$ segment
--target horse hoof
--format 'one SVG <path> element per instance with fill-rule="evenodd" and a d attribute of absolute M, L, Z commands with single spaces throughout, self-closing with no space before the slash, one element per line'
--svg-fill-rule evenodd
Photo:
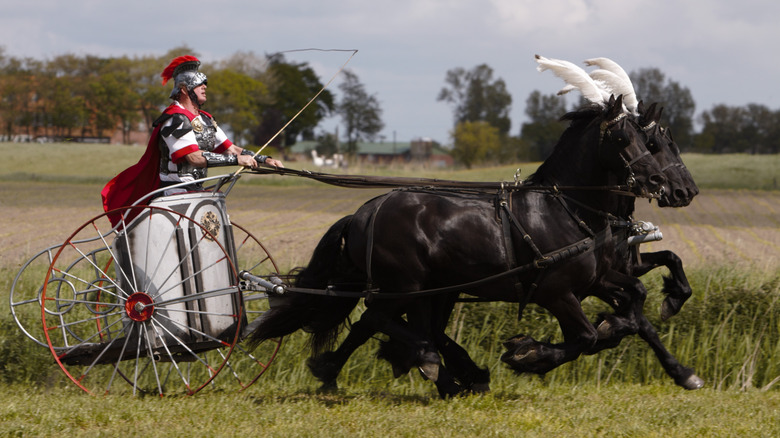
<path fill-rule="evenodd" d="M 398 378 L 408 373 L 409 370 L 410 369 L 393 363 L 391 365 L 393 376 L 394 378 Z"/>
<path fill-rule="evenodd" d="M 691 390 L 696 390 L 702 388 L 704 385 L 704 381 L 700 378 L 694 374 L 693 374 L 678 385 L 682 386 L 684 389 Z"/>
<path fill-rule="evenodd" d="M 489 383 L 474 383 L 468 388 L 470 392 L 475 393 L 486 393 L 490 392 Z"/>
<path fill-rule="evenodd" d="M 421 374 L 427 379 L 435 383 L 438 379 L 439 369 L 439 364 L 435 363 L 426 363 L 418 367 Z"/>
<path fill-rule="evenodd" d="M 531 345 L 524 348 L 518 348 L 513 351 L 508 351 L 501 355 L 501 360 L 514 368 L 519 367 L 526 363 L 534 363 L 538 358 L 538 352 Z"/>
<path fill-rule="evenodd" d="M 676 314 L 676 313 L 671 304 L 666 300 L 665 299 L 662 303 L 661 310 L 661 315 L 662 321 L 666 321 L 667 320 Z"/>
<path fill-rule="evenodd" d="M 520 334 L 522 335 L 517 335 L 503 342 L 502 345 L 508 350 L 520 345 L 524 344 L 528 338 L 524 335 Z"/>
<path fill-rule="evenodd" d="M 597 330 L 598 339 L 608 339 L 612 337 L 612 327 L 610 323 L 606 320 L 604 320 L 598 325 Z"/>
<path fill-rule="evenodd" d="M 317 392 L 327 394 L 334 393 L 338 391 L 338 387 L 337 383 L 334 379 L 333 381 L 324 382 L 318 389 Z"/>

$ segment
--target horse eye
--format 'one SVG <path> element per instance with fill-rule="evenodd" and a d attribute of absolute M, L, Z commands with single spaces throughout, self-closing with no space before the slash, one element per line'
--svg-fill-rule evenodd
<path fill-rule="evenodd" d="M 656 140 L 650 140 L 646 145 L 647 149 L 652 152 L 655 152 L 659 150 L 657 143 L 654 141 Z"/>

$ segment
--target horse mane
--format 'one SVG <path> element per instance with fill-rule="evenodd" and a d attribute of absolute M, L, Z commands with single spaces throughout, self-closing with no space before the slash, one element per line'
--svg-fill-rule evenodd
<path fill-rule="evenodd" d="M 567 146 L 570 142 L 571 137 L 580 135 L 581 131 L 585 130 L 593 123 L 600 123 L 603 117 L 606 113 L 605 109 L 597 105 L 593 104 L 574 111 L 567 112 L 558 120 L 571 122 L 559 138 L 550 155 L 526 181 L 533 184 L 539 184 L 543 183 L 550 173 L 551 162 L 559 161 L 556 159 L 559 155 L 569 153 Z"/>

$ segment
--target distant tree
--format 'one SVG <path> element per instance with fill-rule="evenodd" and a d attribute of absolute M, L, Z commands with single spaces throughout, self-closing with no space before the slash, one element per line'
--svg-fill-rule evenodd
<path fill-rule="evenodd" d="M 316 142 L 317 141 L 315 149 L 319 155 L 328 156 L 338 153 L 338 140 L 334 134 L 324 132 L 317 136 Z"/>
<path fill-rule="evenodd" d="M 3 57 L 2 62 L 2 76 L 0 76 L 0 117 L 3 123 L 4 132 L 9 136 L 22 133 L 32 136 L 38 119 L 37 114 L 38 99 L 37 92 L 41 80 L 42 62 L 30 58 Z"/>
<path fill-rule="evenodd" d="M 261 115 L 265 106 L 270 101 L 269 92 L 264 83 L 245 74 L 230 70 L 218 70 L 208 73 L 209 81 L 208 100 L 206 110 L 212 112 L 216 120 L 231 131 L 234 141 L 240 144 L 244 144 L 252 142 L 255 131 L 260 123 Z"/>
<path fill-rule="evenodd" d="M 85 58 L 70 54 L 58 56 L 46 63 L 41 74 L 44 86 L 38 88 L 37 92 L 42 98 L 43 103 L 38 107 L 47 121 L 47 128 L 51 128 L 55 136 L 83 135 L 83 131 L 90 123 L 91 112 L 88 106 L 87 96 L 90 80 L 97 78 L 97 72 L 90 72 L 86 70 Z"/>
<path fill-rule="evenodd" d="M 448 71 L 445 80 L 446 85 L 439 93 L 437 100 L 452 104 L 454 108 L 455 125 L 464 122 L 484 121 L 497 128 L 501 135 L 507 135 L 511 127 L 511 121 L 508 114 L 511 109 L 512 99 L 506 88 L 505 82 L 501 78 L 493 79 L 493 69 L 486 64 L 481 64 L 468 71 L 459 67 Z"/>
<path fill-rule="evenodd" d="M 152 123 L 159 117 L 161 110 L 170 103 L 169 96 L 171 90 L 173 86 L 170 82 L 163 88 L 160 75 L 170 59 L 151 56 L 145 56 L 140 58 L 136 58 L 130 67 L 132 80 L 132 86 L 134 91 L 138 97 L 138 107 L 142 115 L 143 121 L 148 131 L 151 132 L 153 128 Z"/>
<path fill-rule="evenodd" d="M 305 63 L 287 63 L 281 54 L 270 57 L 269 74 L 269 86 L 273 100 L 272 105 L 267 108 L 263 115 L 264 122 L 258 133 L 258 143 L 264 143 L 292 119 L 323 87 L 314 70 Z M 317 98 L 286 127 L 279 143 L 287 147 L 294 145 L 299 137 L 310 140 L 314 138 L 314 130 L 319 123 L 333 112 L 335 108 L 334 97 L 330 90 L 324 89 Z M 266 117 L 275 123 L 267 123 Z"/>
<path fill-rule="evenodd" d="M 357 143 L 362 139 L 373 140 L 378 133 L 385 127 L 381 118 L 382 112 L 379 102 L 375 95 L 368 95 L 363 84 L 359 82 L 357 75 L 348 70 L 344 70 L 344 81 L 338 86 L 342 93 L 342 98 L 337 107 L 337 112 L 341 117 L 346 132 L 346 152 L 351 155 L 357 154 Z"/>
<path fill-rule="evenodd" d="M 764 105 L 752 103 L 747 105 L 745 123 L 742 134 L 747 140 L 750 145 L 747 151 L 753 154 L 765 153 L 774 154 L 780 152 L 780 111 L 773 111 Z"/>
<path fill-rule="evenodd" d="M 702 125 L 702 132 L 696 137 L 695 149 L 702 152 L 721 153 L 732 153 L 739 152 L 755 154 L 760 153 L 780 153 L 780 112 L 771 110 L 764 105 L 750 104 L 744 107 L 729 106 L 720 104 L 701 114 L 699 119 Z"/>
<path fill-rule="evenodd" d="M 638 98 L 649 104 L 657 102 L 664 107 L 663 118 L 667 120 L 664 124 L 671 128 L 677 143 L 684 149 L 691 145 L 693 133 L 693 117 L 695 110 L 695 102 L 689 89 L 672 80 L 666 78 L 663 72 L 656 68 L 645 68 L 630 74 Z"/>
<path fill-rule="evenodd" d="M 89 122 L 89 113 L 83 93 L 80 92 L 78 84 L 70 78 L 65 78 L 60 77 L 49 80 L 49 86 L 44 89 L 47 95 L 49 122 L 55 136 L 72 136 L 77 130 L 86 126 Z"/>
<path fill-rule="evenodd" d="M 251 51 L 247 52 L 238 51 L 226 59 L 219 62 L 215 69 L 222 70 L 228 69 L 238 72 L 262 81 L 267 81 L 268 77 L 268 59 L 264 56 L 258 55 Z"/>
<path fill-rule="evenodd" d="M 474 122 L 466 121 L 456 125 L 453 134 L 453 145 L 452 154 L 454 159 L 469 168 L 482 161 L 487 157 L 500 151 L 501 143 L 499 129 L 484 121 L 478 121 Z"/>
<path fill-rule="evenodd" d="M 529 150 L 529 159 L 536 160 L 544 160 L 549 156 L 567 125 L 559 120 L 566 112 L 566 100 L 554 94 L 544 95 L 535 89 L 526 100 L 526 107 L 525 112 L 529 120 L 521 126 L 520 137 L 526 143 Z"/>

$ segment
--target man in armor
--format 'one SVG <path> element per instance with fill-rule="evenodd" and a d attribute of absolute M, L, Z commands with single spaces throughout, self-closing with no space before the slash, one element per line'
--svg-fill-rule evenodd
<path fill-rule="evenodd" d="M 201 61 L 191 55 L 174 58 L 161 74 L 163 86 L 172 78 L 175 84 L 169 97 L 174 101 L 153 124 L 154 128 L 145 153 L 138 162 L 115 177 L 101 191 L 105 212 L 131 205 L 149 193 L 159 188 L 207 177 L 207 167 L 238 165 L 253 168 L 263 165 L 277 167 L 284 167 L 281 162 L 265 155 L 254 156 L 251 152 L 232 143 L 210 115 L 199 108 L 206 102 L 207 76 L 198 70 Z M 202 184 L 194 182 L 188 185 L 165 191 L 165 195 L 203 189 Z M 108 214 L 112 224 L 116 225 L 123 217 L 118 211 Z"/>
<path fill-rule="evenodd" d="M 205 74 L 198 71 L 200 64 L 196 57 L 184 56 L 173 60 L 162 74 L 163 84 L 174 78 L 174 86 L 169 97 L 175 100 L 154 123 L 155 127 L 159 126 L 158 143 L 161 152 L 160 169 L 160 183 L 162 187 L 207 177 L 207 168 L 220 166 L 237 165 L 254 168 L 261 164 L 277 167 L 283 167 L 281 162 L 265 155 L 254 157 L 252 153 L 234 144 L 230 141 L 211 115 L 200 109 L 206 101 L 207 79 Z M 165 191 L 165 195 L 203 188 L 198 183 L 185 187 Z"/>

